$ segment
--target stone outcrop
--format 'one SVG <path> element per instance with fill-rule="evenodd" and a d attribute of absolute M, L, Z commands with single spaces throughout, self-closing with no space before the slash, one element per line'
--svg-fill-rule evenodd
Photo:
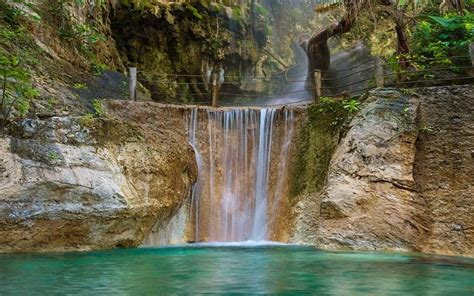
<path fill-rule="evenodd" d="M 47 120 L 25 120 L 11 138 L 0 138 L 0 252 L 84 250 L 139 246 L 155 224 L 164 223 L 177 213 L 189 196 L 191 185 L 196 177 L 196 166 L 192 149 L 187 143 L 184 135 L 165 129 L 158 130 L 123 122 L 117 117 L 98 121 L 81 118 L 58 117 Z M 127 109 L 130 114 L 134 109 Z"/>
<path fill-rule="evenodd" d="M 278 219 L 278 227 L 286 233 L 273 238 L 284 241 L 291 234 L 290 242 L 315 245 L 319 248 L 340 249 L 419 251 L 455 255 L 474 256 L 473 177 L 473 131 L 472 85 L 421 89 L 414 93 L 390 89 L 372 91 L 367 97 L 358 112 L 349 122 L 341 105 L 336 102 L 313 105 L 306 110 L 298 109 L 298 119 L 295 126 L 295 137 L 299 138 L 290 149 L 294 155 L 292 176 L 294 184 L 284 190 L 293 192 Z M 191 185 L 196 179 L 197 170 L 194 152 L 184 136 L 187 108 L 148 102 L 115 101 L 104 104 L 107 116 L 99 121 L 84 117 L 55 117 L 43 120 L 25 120 L 8 137 L 0 138 L 0 252 L 83 250 L 183 242 L 193 238 L 193 223 L 189 218 Z M 276 162 L 271 171 L 279 172 Z"/>
<path fill-rule="evenodd" d="M 468 104 L 472 98 L 472 87 L 428 88 L 422 96 L 391 90 L 380 90 L 371 93 L 360 112 L 350 122 L 348 130 L 332 156 L 324 188 L 318 191 L 301 193 L 295 208 L 296 221 L 293 241 L 315 245 L 321 248 L 342 248 L 376 250 L 413 250 L 447 254 L 474 255 L 472 230 L 474 223 L 472 214 L 474 210 L 472 185 L 473 175 L 472 107 Z"/>
<path fill-rule="evenodd" d="M 196 152 L 200 157 L 201 165 L 200 175 L 201 181 L 199 192 L 194 198 L 199 200 L 199 204 L 194 203 L 186 204 L 171 220 L 156 225 L 145 241 L 146 245 L 159 245 L 176 243 L 188 239 L 194 241 L 211 241 L 222 240 L 232 231 L 224 232 L 222 197 L 226 194 L 228 183 L 225 178 L 233 179 L 234 190 L 242 194 L 232 193 L 232 201 L 252 207 L 252 195 L 255 189 L 255 174 L 260 116 L 260 111 L 251 108 L 244 111 L 228 107 L 216 108 L 204 106 L 182 106 L 149 102 L 109 101 L 107 110 L 116 117 L 122 117 L 125 121 L 138 123 L 142 126 L 149 126 L 159 130 L 165 130 L 170 127 L 177 131 L 187 129 L 194 141 Z M 287 241 L 291 231 L 291 206 L 288 200 L 288 169 L 286 164 L 290 162 L 294 148 L 290 140 L 297 131 L 299 120 L 305 112 L 303 107 L 275 110 L 272 122 L 272 140 L 268 180 L 268 239 L 278 241 Z M 245 149 L 248 163 L 245 171 L 242 163 L 232 159 L 236 155 L 241 155 Z M 252 214 L 242 209 L 236 212 L 241 217 Z M 248 117 L 242 127 L 236 122 L 237 118 L 243 118 Z M 223 121 L 226 117 L 230 127 L 224 127 Z M 244 142 L 242 138 L 245 135 L 247 145 L 243 148 Z M 192 213 L 190 220 L 186 221 L 188 213 Z M 134 112 L 122 112 L 132 108 Z M 211 180 L 213 185 L 212 193 L 210 189 Z M 243 227 L 244 234 L 249 230 Z M 233 110 L 233 114 L 224 112 Z M 237 191 L 240 185 L 241 191 Z"/>
<path fill-rule="evenodd" d="M 419 117 L 420 136 L 417 143 L 417 152 L 414 170 L 419 197 L 424 203 L 429 214 L 430 222 L 426 239 L 417 247 L 424 252 L 432 252 L 448 254 L 458 254 L 474 256 L 474 112 L 474 86 L 454 87 L 441 88 L 428 88 L 419 91 L 421 98 Z"/>
<path fill-rule="evenodd" d="M 421 208 L 414 192 L 414 179 L 412 171 L 416 151 L 415 144 L 418 135 L 416 120 L 418 103 L 404 96 L 399 96 L 398 92 L 387 91 L 377 93 L 376 99 L 366 105 L 362 111 L 350 124 L 350 129 L 336 151 L 330 165 L 327 187 L 324 191 L 320 206 L 320 223 L 317 238 L 317 244 L 328 248 L 348 245 L 356 248 L 385 249 L 404 248 L 423 232 L 423 221 L 418 221 L 416 214 Z"/>

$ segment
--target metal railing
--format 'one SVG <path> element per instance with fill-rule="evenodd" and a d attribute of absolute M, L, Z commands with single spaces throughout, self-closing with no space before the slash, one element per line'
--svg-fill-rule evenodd
<path fill-rule="evenodd" d="M 315 70 L 311 75 L 307 74 L 288 77 L 285 72 L 284 78 L 280 77 L 267 78 L 263 77 L 225 76 L 222 82 L 210 81 L 209 77 L 201 75 L 185 74 L 153 73 L 148 73 L 141 71 L 137 71 L 137 68 L 130 68 L 129 72 L 130 100 L 136 100 L 137 75 L 141 73 L 145 74 L 139 81 L 151 83 L 170 83 L 170 80 L 176 80 L 171 83 L 181 86 L 186 86 L 197 91 L 193 93 L 184 93 L 184 95 L 192 97 L 217 96 L 215 89 L 224 85 L 235 85 L 241 83 L 251 84 L 256 83 L 260 88 L 264 86 L 289 86 L 296 83 L 305 83 L 308 77 L 312 78 L 311 87 L 301 89 L 269 94 L 247 93 L 235 93 L 227 91 L 217 93 L 229 97 L 239 97 L 264 99 L 279 96 L 292 95 L 304 92 L 313 92 L 316 99 L 323 96 L 330 97 L 353 96 L 372 89 L 382 87 L 401 87 L 406 88 L 418 86 L 425 86 L 442 85 L 448 83 L 474 82 L 474 44 L 470 44 L 470 55 L 445 57 L 409 59 L 395 62 L 383 62 L 380 58 L 376 57 L 373 64 L 362 63 L 342 70 Z M 453 73 L 460 72 L 468 72 L 461 75 L 456 75 L 449 77 L 437 77 L 434 73 L 445 73 L 447 72 Z M 451 61 L 466 60 L 466 65 L 459 66 Z M 309 100 L 292 101 L 290 104 L 309 102 Z M 435 66 L 424 68 L 416 66 L 425 65 L 429 63 Z M 343 81 L 355 77 L 359 79 L 347 82 Z M 200 103 L 210 103 L 194 101 L 193 104 Z M 158 77 L 150 80 L 146 77 Z M 449 66 L 445 66 L 447 61 L 450 61 Z M 471 65 L 468 67 L 469 59 Z"/>
<path fill-rule="evenodd" d="M 374 65 L 367 67 L 363 69 L 351 72 L 353 70 L 363 66 L 363 64 L 344 70 L 334 71 L 326 71 L 316 70 L 313 75 L 316 97 L 326 96 L 333 97 L 347 96 L 380 87 L 399 87 L 432 86 L 447 82 L 456 83 L 470 81 L 474 82 L 474 50 L 471 50 L 471 55 L 420 59 L 414 59 L 404 60 L 397 62 L 389 62 L 383 63 L 381 59 L 376 57 Z M 434 74 L 444 73 L 448 72 L 453 73 L 462 71 L 467 72 L 460 75 L 454 75 L 451 77 L 438 77 Z M 418 68 L 413 65 L 428 62 L 432 63 L 441 62 L 439 66 L 432 66 L 424 68 Z M 359 76 L 366 73 L 365 77 L 343 84 L 338 83 L 342 79 Z M 460 59 L 470 60 L 470 66 L 459 66 L 451 62 Z M 327 74 L 336 72 L 341 73 L 349 72 L 349 73 L 334 77 L 327 77 Z M 443 66 L 448 61 L 450 61 L 450 66 Z M 360 86 L 353 89 L 346 89 L 353 86 Z M 396 70 L 392 69 L 395 65 Z M 337 90 L 345 90 L 340 92 Z"/>

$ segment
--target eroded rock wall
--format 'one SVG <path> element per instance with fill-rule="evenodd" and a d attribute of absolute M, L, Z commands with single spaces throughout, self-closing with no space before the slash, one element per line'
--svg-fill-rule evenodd
<path fill-rule="evenodd" d="M 160 130 L 171 127 L 176 131 L 184 132 L 194 122 L 193 132 L 189 130 L 194 137 L 196 150 L 201 160 L 201 184 L 198 204 L 187 204 L 174 216 L 173 220 L 156 224 L 146 241 L 147 245 L 158 245 L 181 242 L 185 239 L 200 241 L 210 241 L 223 240 L 224 226 L 222 198 L 232 196 L 233 201 L 243 203 L 247 202 L 251 205 L 255 190 L 255 173 L 260 117 L 260 112 L 254 108 L 243 108 L 235 107 L 236 114 L 248 117 L 245 124 L 230 123 L 230 119 L 237 120 L 228 113 L 226 118 L 225 113 L 235 109 L 230 107 L 215 108 L 204 106 L 183 106 L 146 102 L 109 101 L 107 107 L 108 111 L 115 116 L 122 116 L 125 121 L 134 122 Z M 298 132 L 299 122 L 305 112 L 303 107 L 294 107 L 290 110 L 280 107 L 275 110 L 272 122 L 272 139 L 268 177 L 267 239 L 287 242 L 291 233 L 292 219 L 288 177 L 290 173 L 287 166 L 291 161 L 295 147 L 292 140 Z M 241 217 L 253 214 L 244 209 L 240 208 L 231 213 Z M 232 160 L 234 155 L 241 155 L 243 159 L 247 159 L 246 169 L 241 161 Z M 121 112 L 132 108 L 137 112 Z M 226 182 L 226 177 L 235 181 Z M 226 125 L 224 118 L 228 120 Z"/>
<path fill-rule="evenodd" d="M 394 90 L 376 90 L 369 95 L 361 110 L 350 122 L 347 133 L 342 137 L 332 156 L 324 185 L 310 190 L 304 190 L 299 194 L 295 208 L 295 229 L 293 241 L 332 249 L 343 248 L 373 250 L 411 250 L 456 255 L 474 256 L 472 228 L 474 223 L 472 212 L 474 213 L 472 182 L 474 164 L 472 160 L 473 143 L 472 139 L 473 111 L 469 103 L 472 99 L 472 85 L 416 90 L 422 95 Z"/>
<path fill-rule="evenodd" d="M 172 218 L 189 197 L 191 186 L 197 174 L 193 151 L 182 134 L 171 132 L 171 129 L 152 128 L 123 121 L 118 116 L 99 121 L 87 122 L 82 118 L 55 117 L 48 120 L 28 120 L 23 122 L 13 137 L 0 138 L 0 252 L 85 250 L 139 246 L 155 224 L 164 223 Z M 127 113 L 134 113 L 133 108 L 128 108 Z"/>
<path fill-rule="evenodd" d="M 417 144 L 417 151 L 414 172 L 419 197 L 423 200 L 429 214 L 430 221 L 426 239 L 419 247 L 422 251 L 450 254 L 458 254 L 474 256 L 474 111 L 473 103 L 474 97 L 474 86 L 459 87 L 458 86 L 439 88 L 429 88 L 419 91 L 421 103 L 419 113 L 419 120 L 420 134 Z"/>

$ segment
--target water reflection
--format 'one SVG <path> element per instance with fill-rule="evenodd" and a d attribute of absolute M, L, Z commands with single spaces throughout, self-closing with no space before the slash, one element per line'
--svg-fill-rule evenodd
<path fill-rule="evenodd" d="M 423 256 L 419 255 L 408 256 L 396 254 L 330 252 L 317 251 L 311 247 L 270 246 L 234 247 L 211 247 L 207 246 L 149 249 L 119 250 L 104 252 L 73 254 L 27 255 L 0 255 L 0 294 L 4 295 L 111 294 L 127 295 L 221 293 L 265 294 L 293 294 L 298 293 L 342 295 L 471 295 L 474 291 L 474 260 L 470 259 Z"/>

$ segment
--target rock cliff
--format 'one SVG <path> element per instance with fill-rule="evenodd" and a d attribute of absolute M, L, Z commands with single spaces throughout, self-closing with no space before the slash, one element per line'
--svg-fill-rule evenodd
<path fill-rule="evenodd" d="M 87 123 L 84 118 L 57 117 L 46 120 L 24 120 L 12 137 L 0 138 L 0 252 L 86 250 L 119 247 L 131 247 L 140 245 L 153 226 L 170 220 L 187 200 L 191 186 L 196 177 L 196 166 L 192 149 L 187 143 L 184 136 L 169 129 L 156 129 L 125 122 L 116 117 Z"/>
<path fill-rule="evenodd" d="M 474 210 L 472 182 L 473 178 L 472 142 L 473 110 L 469 103 L 472 99 L 472 86 L 419 89 L 418 94 L 391 90 L 372 91 L 365 102 L 362 109 L 351 121 L 332 156 L 325 180 L 319 188 L 301 193 L 295 208 L 296 217 L 294 241 L 316 245 L 321 248 L 342 248 L 376 250 L 411 250 L 470 256 L 474 256 L 473 215 Z"/>

